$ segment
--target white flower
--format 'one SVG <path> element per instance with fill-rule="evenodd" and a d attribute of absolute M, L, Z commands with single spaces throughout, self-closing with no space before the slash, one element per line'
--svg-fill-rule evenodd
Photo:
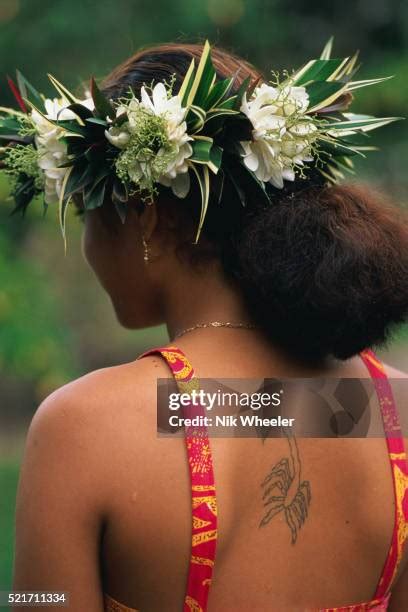
<path fill-rule="evenodd" d="M 312 161 L 312 145 L 317 135 L 317 128 L 311 117 L 305 115 L 309 105 L 309 99 L 305 87 L 273 87 L 264 83 L 256 89 L 251 99 L 248 101 L 245 93 L 240 110 L 251 120 L 253 128 L 252 135 L 254 140 L 242 142 L 244 164 L 254 173 L 260 181 L 272 183 L 276 188 L 283 188 L 285 180 L 295 180 L 295 166 L 302 166 L 305 161 Z"/>
<path fill-rule="evenodd" d="M 45 202 L 52 203 L 59 200 L 63 181 L 67 168 L 59 168 L 58 165 L 68 161 L 66 144 L 60 140 L 66 133 L 64 129 L 53 124 L 47 118 L 54 121 L 58 119 L 65 120 L 77 119 L 76 115 L 66 107 L 70 104 L 66 99 L 47 99 L 44 101 L 45 111 L 45 117 L 34 109 L 31 113 L 31 117 L 36 129 L 35 143 L 39 152 L 39 167 L 43 170 L 45 178 Z M 78 102 L 90 110 L 94 110 L 94 104 L 92 98 L 83 99 Z"/>
<path fill-rule="evenodd" d="M 118 148 L 125 148 L 129 142 L 130 138 L 130 134 L 129 130 L 124 128 L 118 127 L 110 127 L 109 130 L 105 130 L 105 135 L 109 142 L 113 145 Z"/>
<path fill-rule="evenodd" d="M 118 148 L 125 150 L 130 146 L 135 145 L 135 154 L 132 160 L 126 159 L 127 166 L 126 171 L 130 179 L 137 184 L 144 186 L 156 182 L 171 187 L 176 196 L 184 199 L 190 188 L 190 181 L 188 171 L 188 159 L 192 154 L 193 150 L 190 143 L 192 139 L 187 133 L 187 125 L 185 121 L 186 109 L 182 107 L 180 96 L 173 96 L 169 98 L 164 83 L 157 83 L 153 89 L 150 97 L 145 88 L 141 88 L 141 99 L 133 98 L 126 104 L 121 104 L 117 109 L 115 116 L 119 117 L 126 113 L 127 121 L 118 126 L 113 126 L 104 132 L 109 142 Z M 161 143 L 158 150 L 146 157 L 145 150 L 154 150 L 154 142 L 148 142 L 156 136 L 153 128 L 149 131 L 149 116 L 160 117 L 164 120 L 161 136 L 156 125 L 157 134 Z M 135 143 L 138 138 L 139 155 Z M 144 126 L 146 137 L 141 135 Z"/>

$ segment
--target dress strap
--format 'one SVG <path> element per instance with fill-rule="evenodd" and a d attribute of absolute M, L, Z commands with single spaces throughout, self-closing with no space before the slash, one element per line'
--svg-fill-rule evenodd
<path fill-rule="evenodd" d="M 192 539 L 190 563 L 183 612 L 204 612 L 207 608 L 208 595 L 211 583 L 216 551 L 217 529 L 217 506 L 212 458 L 210 444 L 206 427 L 201 425 L 197 427 L 185 427 L 185 439 L 190 475 L 192 503 Z M 173 374 L 180 393 L 190 393 L 193 389 L 200 390 L 199 380 L 195 376 L 194 369 L 183 352 L 174 345 L 161 348 L 156 348 L 143 353 L 139 358 L 155 354 L 159 354 L 164 358 Z M 189 418 L 197 416 L 205 416 L 205 408 L 201 405 L 183 406 L 183 416 Z"/>
<path fill-rule="evenodd" d="M 374 597 L 382 597 L 389 592 L 392 586 L 408 540 L 408 465 L 398 413 L 391 386 L 383 365 L 371 349 L 366 349 L 359 354 L 368 370 L 373 380 L 379 402 L 393 479 L 395 506 L 395 516 L 394 527 L 391 544 Z"/>

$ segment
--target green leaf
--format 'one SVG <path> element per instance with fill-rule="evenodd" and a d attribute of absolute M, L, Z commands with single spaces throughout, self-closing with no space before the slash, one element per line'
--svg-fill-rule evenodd
<path fill-rule="evenodd" d="M 251 79 L 250 77 L 247 77 L 242 83 L 237 92 L 235 101 L 234 106 L 234 110 L 239 110 L 241 106 L 244 93 L 247 92 Z"/>
<path fill-rule="evenodd" d="M 89 109 L 83 105 L 79 103 L 75 103 L 68 106 L 67 108 L 73 112 L 80 120 L 84 121 L 88 119 L 93 117 L 93 112 Z"/>
<path fill-rule="evenodd" d="M 333 46 L 334 38 L 332 35 L 329 40 L 327 42 L 321 54 L 320 59 L 325 60 L 326 60 L 330 59 L 332 51 Z"/>
<path fill-rule="evenodd" d="M 80 157 L 72 158 L 72 157 L 68 159 L 68 161 L 59 164 L 55 167 L 62 168 L 74 167 L 76 165 L 75 161 L 81 161 L 81 159 Z"/>
<path fill-rule="evenodd" d="M 352 78 L 350 77 L 357 72 L 360 66 L 356 64 L 357 60 L 359 56 L 359 51 L 356 51 L 356 52 L 349 60 L 341 70 L 337 76 L 338 79 L 343 79 L 347 77 L 348 79 Z"/>
<path fill-rule="evenodd" d="M 59 204 L 58 208 L 59 214 L 59 220 L 62 234 L 64 242 L 64 251 L 66 254 L 66 249 L 67 245 L 66 240 L 65 224 L 67 208 L 71 198 L 66 196 L 65 191 L 68 180 L 72 171 L 72 168 L 69 168 L 66 172 L 62 184 L 61 191 L 59 199 Z"/>
<path fill-rule="evenodd" d="M 343 112 L 342 117 L 346 117 L 350 121 L 357 121 L 369 119 L 373 119 L 376 118 L 371 115 L 360 114 L 352 113 L 344 113 Z"/>
<path fill-rule="evenodd" d="M 203 50 L 197 70 L 187 100 L 187 106 L 194 104 L 200 106 L 200 102 L 207 96 L 213 82 L 215 75 L 215 71 L 211 59 L 211 48 L 208 39 L 204 45 Z"/>
<path fill-rule="evenodd" d="M 339 139 L 327 139 L 323 138 L 318 141 L 325 144 L 322 145 L 321 153 L 331 156 L 335 157 L 340 156 L 350 156 L 359 155 L 365 157 L 357 148 L 346 142 Z"/>
<path fill-rule="evenodd" d="M 214 139 L 225 127 L 227 117 L 226 113 L 221 113 L 215 115 L 207 119 L 205 125 L 205 133 Z"/>
<path fill-rule="evenodd" d="M 228 129 L 230 123 L 241 116 L 237 111 L 222 110 L 222 109 L 217 112 L 212 113 L 207 117 L 205 125 L 205 133 L 213 137 L 215 137 L 220 131 L 224 129 Z"/>
<path fill-rule="evenodd" d="M 100 90 L 97 85 L 95 80 L 92 76 L 91 83 L 91 92 L 93 100 L 95 105 L 95 109 L 103 120 L 108 116 L 112 119 L 116 118 L 115 117 L 115 113 L 113 108 L 111 104 L 105 96 Z"/>
<path fill-rule="evenodd" d="M 343 66 L 340 67 L 336 73 L 336 80 L 345 82 L 350 80 L 353 75 L 359 70 L 361 64 L 357 64 L 357 60 L 359 55 L 359 51 L 356 51 L 353 57 L 347 58 L 346 57 L 347 61 L 345 61 Z"/>
<path fill-rule="evenodd" d="M 335 178 L 330 172 L 330 168 L 324 167 L 328 169 L 327 173 L 324 168 L 318 168 L 319 171 L 321 175 L 325 177 L 329 182 L 329 183 L 334 184 L 336 183 L 336 179 Z"/>
<path fill-rule="evenodd" d="M 262 78 L 260 75 L 258 78 L 254 80 L 252 84 L 251 83 L 247 91 L 247 95 L 248 99 L 250 98 L 259 84 L 262 80 Z"/>
<path fill-rule="evenodd" d="M 210 155 L 213 144 L 212 139 L 195 139 L 192 143 L 193 152 L 189 159 L 194 162 L 208 164 L 210 161 L 211 157 Z"/>
<path fill-rule="evenodd" d="M 237 99 L 236 95 L 235 95 L 231 97 L 223 101 L 223 102 L 219 104 L 217 108 L 212 109 L 213 112 L 220 110 L 228 110 L 232 111 L 231 114 L 235 114 L 238 112 L 240 112 L 235 109 L 236 98 Z"/>
<path fill-rule="evenodd" d="M 210 164 L 208 164 L 210 169 L 215 173 L 213 174 L 217 174 L 220 169 L 222 164 L 223 150 L 220 146 L 214 144 L 211 149 L 210 154 Z"/>
<path fill-rule="evenodd" d="M 119 178 L 115 177 L 113 183 L 112 196 L 114 200 L 119 202 L 126 203 L 128 200 L 128 193 L 126 185 L 122 182 Z"/>
<path fill-rule="evenodd" d="M 194 78 L 195 61 L 193 57 L 188 70 L 185 76 L 182 84 L 178 93 L 178 94 L 182 101 L 182 105 L 186 107 L 189 94 L 190 93 Z"/>
<path fill-rule="evenodd" d="M 270 199 L 266 190 L 266 184 L 259 180 L 254 173 L 249 170 L 245 165 L 241 157 L 238 158 L 236 153 L 229 154 L 225 151 L 223 163 L 223 169 L 240 196 L 238 188 L 242 191 L 242 197 L 240 197 L 241 204 L 245 206 L 247 201 L 255 201 L 261 205 L 270 205 Z"/>
<path fill-rule="evenodd" d="M 189 160 L 195 163 L 202 164 L 206 164 L 211 169 L 214 174 L 217 174 L 221 164 L 223 151 L 221 147 L 213 144 L 213 139 L 209 137 L 197 136 L 192 145 L 193 153 Z"/>
<path fill-rule="evenodd" d="M 69 92 L 70 91 L 58 81 L 52 75 L 48 73 L 47 75 L 49 79 L 62 98 L 73 104 L 75 104 L 79 101 L 74 95 Z"/>
<path fill-rule="evenodd" d="M 235 110 L 226 109 L 222 109 L 218 108 L 219 109 L 214 109 L 207 114 L 206 120 L 206 124 L 211 120 L 217 117 L 223 116 L 225 117 L 234 115 L 236 116 L 240 115 L 240 112 Z"/>
<path fill-rule="evenodd" d="M 101 168 L 105 168 L 111 163 L 109 159 L 106 158 L 104 143 L 92 142 L 84 151 L 84 156 L 92 166 L 98 166 Z M 116 151 L 115 153 L 112 153 L 112 160 L 114 155 L 117 155 Z"/>
<path fill-rule="evenodd" d="M 11 118 L 0 118 L 0 133 L 5 134 L 9 134 L 13 136 L 19 136 L 19 131 L 21 127 L 20 122 L 16 121 Z"/>
<path fill-rule="evenodd" d="M 213 197 L 214 195 L 214 202 L 218 205 L 221 203 L 224 191 L 225 179 L 225 173 L 221 168 L 217 175 L 213 178 L 212 183 Z"/>
<path fill-rule="evenodd" d="M 73 169 L 69 177 L 66 187 L 66 194 L 70 196 L 81 191 L 88 185 L 93 182 L 95 169 L 88 165 L 81 165 L 73 166 Z"/>
<path fill-rule="evenodd" d="M 297 86 L 304 85 L 312 81 L 324 81 L 333 80 L 333 76 L 345 65 L 349 58 L 345 58 L 341 59 L 322 59 L 312 60 L 309 62 L 302 68 L 294 74 L 292 78 L 295 85 Z"/>
<path fill-rule="evenodd" d="M 206 114 L 204 110 L 194 105 L 190 105 L 186 118 L 187 127 L 187 131 L 192 134 L 200 131 L 203 127 L 205 123 L 206 118 Z"/>
<path fill-rule="evenodd" d="M 197 167 L 193 164 L 191 164 L 191 168 L 195 174 L 200 188 L 201 198 L 201 207 L 200 218 L 195 240 L 195 244 L 197 244 L 204 222 L 208 206 L 209 200 L 210 188 L 209 171 L 207 166 L 201 166 Z"/>
<path fill-rule="evenodd" d="M 234 79 L 232 78 L 222 80 L 215 84 L 209 93 L 206 99 L 203 107 L 208 111 L 212 108 L 217 106 L 221 101 L 229 92 L 233 84 Z"/>
<path fill-rule="evenodd" d="M 18 142 L 29 142 L 33 140 L 32 136 L 21 136 L 19 132 L 21 128 L 21 123 L 18 116 L 13 114 L 5 117 L 0 117 L 0 138 L 12 140 Z M 4 107 L 0 107 L 0 112 L 1 110 L 8 111 Z"/>
<path fill-rule="evenodd" d="M 352 91 L 360 88 L 369 86 L 383 82 L 388 80 L 394 78 L 394 75 L 391 75 L 391 76 L 373 79 L 363 80 L 359 81 L 355 81 L 349 82 L 348 91 Z"/>
<path fill-rule="evenodd" d="M 258 189 L 258 192 L 260 195 L 264 200 L 266 202 L 270 203 L 269 197 L 266 191 L 265 183 L 258 179 L 255 173 L 249 170 L 241 160 L 241 167 L 246 171 L 246 175 L 255 185 Z"/>
<path fill-rule="evenodd" d="M 370 119 L 351 121 L 332 122 L 326 129 L 329 131 L 336 130 L 339 134 L 343 136 L 354 133 L 357 131 L 362 132 L 367 132 L 384 126 L 396 121 L 405 119 L 401 117 L 394 117 L 376 118 L 374 117 Z"/>
<path fill-rule="evenodd" d="M 76 134 L 72 133 L 66 133 L 61 140 L 67 144 L 67 153 L 70 159 L 76 160 L 84 156 L 84 151 L 86 150 L 87 142 L 86 137 L 80 137 Z"/>
<path fill-rule="evenodd" d="M 86 129 L 82 126 L 75 120 L 59 120 L 55 121 L 49 121 L 57 126 L 62 128 L 68 132 L 77 136 L 84 137 L 86 136 Z"/>
<path fill-rule="evenodd" d="M 208 70 L 204 73 L 195 97 L 194 104 L 201 107 L 205 109 L 206 107 L 205 101 L 215 85 L 216 81 L 216 74 L 211 62 L 212 71 Z"/>
<path fill-rule="evenodd" d="M 339 169 L 336 163 L 332 163 L 334 164 L 328 164 L 326 167 L 330 172 L 334 178 L 335 182 L 337 182 L 345 178 L 344 175 Z"/>
<path fill-rule="evenodd" d="M 352 174 L 355 174 L 353 170 L 353 164 L 352 160 L 348 157 L 336 157 L 334 161 L 337 166 L 342 169 Z"/>
<path fill-rule="evenodd" d="M 245 207 L 247 203 L 246 199 L 246 195 L 244 190 L 241 186 L 238 180 L 234 177 L 234 173 L 231 172 L 227 174 L 227 175 L 237 194 L 240 202 L 243 207 Z"/>
<path fill-rule="evenodd" d="M 320 111 L 325 108 L 332 106 L 334 102 L 340 98 L 347 90 L 348 85 L 346 84 L 343 85 L 338 89 L 334 86 L 342 84 L 334 83 L 328 83 L 324 82 L 323 84 L 324 86 L 333 85 L 332 90 L 332 94 L 329 93 L 329 88 L 327 88 L 326 96 L 321 100 L 317 103 L 307 109 L 307 114 L 311 114 Z"/>
<path fill-rule="evenodd" d="M 92 124 L 100 125 L 101 126 L 108 127 L 108 125 L 107 121 L 99 118 L 96 118 L 92 116 L 92 117 L 86 119 L 86 122 Z"/>
<path fill-rule="evenodd" d="M 29 177 L 25 182 L 21 182 L 14 193 L 14 198 L 15 206 L 10 213 L 10 217 L 19 212 L 24 216 L 27 208 L 35 196 L 34 181 L 32 177 Z"/>
<path fill-rule="evenodd" d="M 344 84 L 336 82 L 316 81 L 306 86 L 306 89 L 309 96 L 309 105 L 308 114 L 316 106 L 320 108 L 323 108 L 328 105 L 326 101 L 329 100 L 333 101 L 333 96 L 338 97 L 339 92 L 344 91 Z"/>
<path fill-rule="evenodd" d="M 89 210 L 94 209 L 100 207 L 103 203 L 105 195 L 107 180 L 105 177 L 98 182 L 93 184 L 90 190 L 84 190 L 83 199 L 84 197 L 84 209 Z"/>
<path fill-rule="evenodd" d="M 2 112 L 6 113 L 6 116 L 0 116 L 0 125 L 3 125 L 6 121 L 10 125 L 16 126 L 12 129 L 20 129 L 21 125 L 21 120 L 27 118 L 27 114 L 16 110 L 11 108 L 5 107 L 0 106 L 0 113 Z"/>
<path fill-rule="evenodd" d="M 29 95 L 31 95 L 36 104 L 44 108 L 44 99 L 41 95 L 29 82 L 22 74 L 18 69 L 16 73 L 19 90 L 23 98 L 29 98 Z"/>
<path fill-rule="evenodd" d="M 47 111 L 43 111 L 41 110 L 36 106 L 27 98 L 23 98 L 24 102 L 32 109 L 36 111 L 46 120 L 53 125 L 58 125 L 57 122 L 52 120 L 47 117 L 45 113 Z"/>

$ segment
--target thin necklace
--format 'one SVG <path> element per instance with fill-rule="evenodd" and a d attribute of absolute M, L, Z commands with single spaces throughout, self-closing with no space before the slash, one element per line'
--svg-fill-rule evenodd
<path fill-rule="evenodd" d="M 227 322 L 214 321 L 210 322 L 204 323 L 199 323 L 190 327 L 184 329 L 176 333 L 173 338 L 174 339 L 178 338 L 183 335 L 194 330 L 199 329 L 212 327 L 217 328 L 228 328 L 239 329 L 237 328 L 246 329 L 256 329 L 256 325 L 249 323 L 237 322 L 239 323 Z"/>

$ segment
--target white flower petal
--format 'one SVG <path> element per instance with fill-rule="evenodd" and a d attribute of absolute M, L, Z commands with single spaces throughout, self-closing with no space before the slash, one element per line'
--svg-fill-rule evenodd
<path fill-rule="evenodd" d="M 311 118 L 304 114 L 309 106 L 309 97 L 305 88 L 301 86 L 273 87 L 264 83 L 256 88 L 249 100 L 244 95 L 240 110 L 249 118 L 253 126 L 253 141 L 248 143 L 241 142 L 243 162 L 262 182 L 269 182 L 279 189 L 283 188 L 285 180 L 295 180 L 295 168 L 310 160 L 312 155 L 312 145 L 318 134 L 317 127 Z"/>
<path fill-rule="evenodd" d="M 155 109 L 155 114 L 161 114 L 168 106 L 169 101 L 167 95 L 166 89 L 163 83 L 159 82 L 154 88 L 152 94 L 153 102 Z"/>
<path fill-rule="evenodd" d="M 120 149 L 125 148 L 128 143 L 130 139 L 130 133 L 125 129 L 117 127 L 112 127 L 108 129 L 110 130 L 105 130 L 105 135 L 107 139 L 111 144 Z"/>
<path fill-rule="evenodd" d="M 269 181 L 272 185 L 279 189 L 283 189 L 284 186 L 282 173 L 278 171 L 276 171 L 271 177 Z"/>
<path fill-rule="evenodd" d="M 187 195 L 190 189 L 190 177 L 189 173 L 184 173 L 178 175 L 171 183 L 171 187 L 174 194 L 178 197 L 184 199 Z"/>
<path fill-rule="evenodd" d="M 248 156 L 244 157 L 244 163 L 248 169 L 254 172 L 256 172 L 259 166 L 259 159 L 256 154 L 252 152 Z"/>
<path fill-rule="evenodd" d="M 153 104 L 144 86 L 141 89 L 141 102 L 143 106 L 154 113 L 155 109 Z"/>
<path fill-rule="evenodd" d="M 162 175 L 159 179 L 159 183 L 167 187 L 170 187 L 172 182 L 172 180 L 166 176 L 164 175 Z"/>
<path fill-rule="evenodd" d="M 295 174 L 294 170 L 290 168 L 287 168 L 282 170 L 282 175 L 285 180 L 294 181 L 295 179 Z"/>

